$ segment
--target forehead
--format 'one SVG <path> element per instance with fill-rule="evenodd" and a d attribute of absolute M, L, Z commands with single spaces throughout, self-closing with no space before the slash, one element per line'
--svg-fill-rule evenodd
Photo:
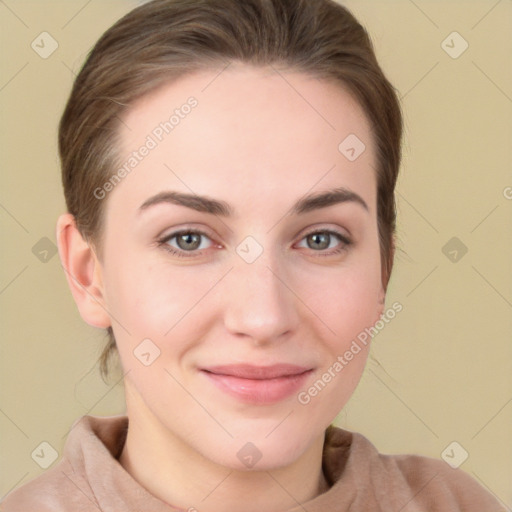
<path fill-rule="evenodd" d="M 375 161 L 371 127 L 361 107 L 341 85 L 312 77 L 302 73 L 232 64 L 226 68 L 199 71 L 164 85 L 135 103 L 124 115 L 121 126 L 121 162 L 126 163 L 141 147 L 151 147 L 132 167 L 127 178 L 117 186 L 113 196 L 130 187 L 139 201 L 145 196 L 158 192 L 162 187 L 225 198 L 236 190 L 246 204 L 266 195 L 268 202 L 274 198 L 285 200 L 288 193 L 294 199 L 312 189 L 317 190 L 343 185 L 365 192 L 367 201 L 373 205 L 375 192 Z"/>

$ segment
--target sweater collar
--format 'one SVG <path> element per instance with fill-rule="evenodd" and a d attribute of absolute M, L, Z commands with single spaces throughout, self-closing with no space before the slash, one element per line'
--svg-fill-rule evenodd
<path fill-rule="evenodd" d="M 64 449 L 64 456 L 73 468 L 75 474 L 82 474 L 102 510 L 115 510 L 122 506 L 124 510 L 147 510 L 153 512 L 177 512 L 178 510 L 152 495 L 127 472 L 117 460 L 121 453 L 126 439 L 129 421 L 126 415 L 102 417 L 87 415 L 75 421 L 68 436 Z M 354 465 L 357 458 L 357 473 L 366 472 L 363 466 L 369 466 L 371 453 L 374 449 L 364 437 L 331 425 L 326 429 L 322 460 L 322 468 L 329 487 L 317 496 L 289 510 L 289 512 L 317 512 L 329 510 L 335 502 L 341 511 L 349 507 L 358 492 L 358 480 L 354 476 Z"/>

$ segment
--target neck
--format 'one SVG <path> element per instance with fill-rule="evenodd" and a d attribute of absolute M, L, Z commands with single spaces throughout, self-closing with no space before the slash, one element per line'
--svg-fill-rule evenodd
<path fill-rule="evenodd" d="M 181 439 L 147 415 L 148 409 L 144 415 L 140 408 L 130 404 L 127 395 L 127 405 L 129 424 L 126 440 L 119 461 L 125 470 L 141 485 L 157 498 L 178 509 L 206 512 L 259 512 L 263 510 L 288 510 L 312 499 L 329 489 L 322 470 L 322 454 L 324 435 L 319 436 L 303 454 L 289 466 L 266 470 L 241 471 L 220 465 L 204 457 Z"/>

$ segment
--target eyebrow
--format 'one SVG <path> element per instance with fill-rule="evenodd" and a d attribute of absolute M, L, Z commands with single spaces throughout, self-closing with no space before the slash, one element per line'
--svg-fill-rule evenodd
<path fill-rule="evenodd" d="M 139 212 L 143 211 L 152 206 L 164 203 L 173 204 L 190 208 L 199 212 L 203 212 L 224 217 L 228 217 L 233 216 L 234 212 L 233 208 L 226 202 L 221 200 L 217 200 L 210 197 L 173 191 L 166 191 L 157 194 L 146 200 L 139 208 Z M 298 200 L 292 207 L 290 213 L 296 215 L 303 214 L 315 210 L 328 207 L 336 204 L 352 202 L 360 205 L 367 211 L 369 211 L 368 205 L 361 196 L 356 193 L 342 187 L 319 193 L 310 194 Z"/>

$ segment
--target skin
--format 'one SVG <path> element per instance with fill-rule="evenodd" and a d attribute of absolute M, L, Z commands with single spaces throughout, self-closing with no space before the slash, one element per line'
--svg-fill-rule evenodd
<path fill-rule="evenodd" d="M 199 103 L 107 196 L 101 261 L 79 234 L 69 213 L 59 217 L 57 229 L 60 255 L 75 299 L 84 321 L 101 328 L 113 325 L 123 369 L 129 430 L 119 463 L 154 495 L 174 506 L 208 512 L 285 510 L 314 497 L 328 489 L 321 468 L 324 431 L 350 398 L 363 372 L 368 353 L 367 345 L 307 404 L 300 404 L 296 393 L 276 403 L 263 405 L 245 403 L 217 389 L 198 369 L 207 365 L 243 363 L 265 366 L 285 362 L 313 368 L 302 390 L 307 390 L 328 370 L 362 330 L 374 324 L 383 312 L 385 292 L 382 285 L 376 209 L 375 151 L 369 124 L 362 109 L 341 86 L 298 73 L 233 64 L 223 72 L 206 70 L 187 76 L 144 97 L 127 111 L 121 131 L 123 156 L 128 157 L 170 113 L 193 95 Z M 168 203 L 138 210 L 147 199 L 165 190 L 205 195 L 229 203 L 235 212 L 231 219 Z M 369 210 L 352 200 L 298 215 L 288 214 L 292 205 L 307 193 L 323 192 L 341 186 L 361 196 Z M 199 249 L 185 257 L 174 256 L 158 240 L 185 227 L 207 231 Z M 352 163 L 337 148 L 348 134 L 356 134 L 367 149 Z M 264 251 L 253 263 L 247 263 L 235 250 L 247 236 L 252 236 Z M 132 352 L 148 337 L 160 349 L 160 356 L 147 367 Z M 263 455 L 256 465 L 249 469 L 236 455 L 248 441 Z M 325 249 L 307 234 L 335 229 L 353 242 L 347 246 L 332 234 Z M 166 244 L 180 250 L 176 238 Z"/>

